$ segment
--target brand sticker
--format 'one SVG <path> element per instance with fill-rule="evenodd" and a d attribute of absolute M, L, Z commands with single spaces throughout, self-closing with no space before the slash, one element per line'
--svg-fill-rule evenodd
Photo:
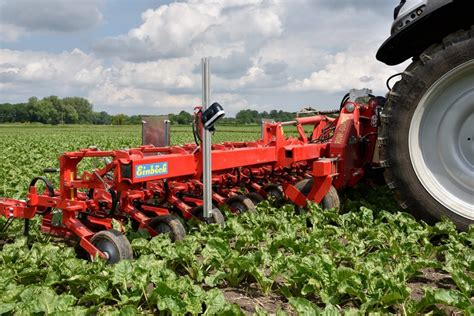
<path fill-rule="evenodd" d="M 168 174 L 168 162 L 161 162 L 159 163 L 153 163 L 136 165 L 135 168 L 135 178 L 140 178 L 149 177 Z"/>

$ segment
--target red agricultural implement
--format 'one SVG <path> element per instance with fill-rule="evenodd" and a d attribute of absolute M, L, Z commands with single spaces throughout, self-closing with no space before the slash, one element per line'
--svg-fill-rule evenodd
<path fill-rule="evenodd" d="M 182 146 L 167 146 L 163 147 L 147 146 L 124 150 L 101 151 L 93 148 L 64 153 L 59 159 L 59 190 L 55 190 L 50 182 L 44 177 L 38 177 L 32 181 L 25 201 L 0 198 L 0 214 L 11 220 L 15 218 L 25 219 L 25 232 L 28 232 L 29 219 L 37 215 L 42 216 L 41 230 L 46 233 L 67 238 L 79 238 L 79 244 L 91 257 L 100 256 L 112 263 L 132 257 L 131 245 L 120 231 L 112 229 L 113 221 L 123 224 L 131 222 L 134 229 L 146 229 L 152 236 L 167 232 L 174 241 L 184 238 L 185 231 L 179 217 L 186 219 L 195 218 L 219 224 L 223 224 L 223 216 L 217 208 L 213 209 L 211 219 L 203 217 L 202 145 L 189 144 Z M 212 202 L 217 207 L 225 205 L 233 212 L 255 211 L 254 204 L 267 197 L 272 196 L 277 199 L 286 199 L 301 207 L 306 206 L 308 200 L 321 204 L 326 208 L 339 208 L 339 201 L 336 189 L 355 185 L 364 175 L 367 168 L 371 168 L 376 144 L 379 115 L 383 100 L 369 95 L 346 97 L 336 118 L 321 114 L 296 118 L 291 122 L 263 123 L 261 139 L 251 142 L 230 142 L 212 145 Z M 100 158 L 102 166 L 91 171 L 81 171 L 80 163 L 85 160 Z M 296 136 L 285 136 L 284 128 L 296 128 Z M 197 107 L 196 122 L 200 122 L 201 111 Z M 196 130 L 197 136 L 204 127 L 200 123 Z M 46 190 L 39 192 L 39 182 Z"/>

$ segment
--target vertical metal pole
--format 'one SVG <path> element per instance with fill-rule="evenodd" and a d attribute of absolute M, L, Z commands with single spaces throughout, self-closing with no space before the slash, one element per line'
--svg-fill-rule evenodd
<path fill-rule="evenodd" d="M 203 158 L 203 183 L 204 187 L 203 198 L 203 212 L 204 218 L 210 218 L 212 211 L 212 181 L 211 158 L 211 133 L 207 130 L 203 128 L 202 142 Z M 210 85 L 209 62 L 209 58 L 202 58 L 202 89 L 203 93 L 202 98 L 202 105 L 203 111 L 207 109 L 209 105 L 210 101 Z"/>
<path fill-rule="evenodd" d="M 169 146 L 171 145 L 170 138 L 170 132 L 171 134 L 170 127 L 170 120 L 166 119 L 164 121 L 164 128 L 165 138 L 165 142 L 164 146 L 168 147 Z"/>
<path fill-rule="evenodd" d="M 147 124 L 147 120 L 146 122 L 143 118 L 142 123 L 142 134 L 141 132 L 142 136 L 141 134 L 142 138 L 142 145 L 148 145 L 146 144 L 145 143 L 145 124 Z"/>

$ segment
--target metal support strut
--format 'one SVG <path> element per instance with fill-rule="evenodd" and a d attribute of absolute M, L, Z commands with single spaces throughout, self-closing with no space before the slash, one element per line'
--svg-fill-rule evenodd
<path fill-rule="evenodd" d="M 204 218 L 210 218 L 212 213 L 212 192 L 211 147 L 211 132 L 203 127 L 202 145 L 203 153 L 202 152 L 203 166 L 203 183 L 204 187 L 203 192 L 203 214 Z M 209 58 L 202 58 L 202 109 L 203 113 L 208 107 L 210 102 L 210 83 L 209 62 Z"/>

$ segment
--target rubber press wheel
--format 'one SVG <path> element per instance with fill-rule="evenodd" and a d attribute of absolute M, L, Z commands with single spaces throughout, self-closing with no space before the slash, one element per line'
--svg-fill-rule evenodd
<path fill-rule="evenodd" d="M 251 199 L 250 199 L 244 195 L 236 195 L 231 197 L 226 201 L 226 205 L 233 211 L 237 213 L 254 212 L 256 211 L 255 206 Z"/>
<path fill-rule="evenodd" d="M 217 224 L 222 227 L 226 226 L 225 225 L 225 220 L 223 215 L 221 211 L 217 208 L 213 208 L 211 218 L 206 219 L 204 216 L 203 212 L 204 212 L 203 206 L 196 206 L 198 207 L 194 207 L 190 212 L 200 220 L 208 224 Z"/>
<path fill-rule="evenodd" d="M 382 126 L 379 135 L 381 162 L 386 169 L 385 176 L 389 188 L 393 189 L 401 207 L 430 222 L 446 217 L 450 219 L 462 230 L 467 230 L 469 225 L 474 223 L 474 90 L 474 26 L 469 30 L 462 30 L 449 35 L 440 43 L 433 45 L 425 51 L 403 72 L 401 80 L 395 84 L 389 95 L 382 114 Z"/>
<path fill-rule="evenodd" d="M 251 192 L 247 194 L 246 193 L 246 197 L 248 197 L 252 202 L 255 206 L 264 201 L 264 197 L 258 193 L 256 192 Z"/>
<path fill-rule="evenodd" d="M 281 186 L 277 184 L 270 184 L 266 186 L 265 185 L 264 190 L 269 198 L 273 199 L 276 206 L 280 206 L 284 204 L 285 200 L 285 196 L 283 192 L 283 190 Z"/>
<path fill-rule="evenodd" d="M 170 238 L 173 242 L 183 240 L 186 235 L 186 232 L 184 227 L 180 220 L 176 217 L 172 215 L 166 215 L 162 216 L 158 216 L 152 219 L 148 224 L 153 230 L 159 234 L 168 234 Z"/>
<path fill-rule="evenodd" d="M 133 259 L 133 252 L 130 243 L 126 237 L 120 232 L 116 230 L 112 229 L 110 230 L 106 230 L 100 231 L 93 235 L 90 241 L 93 245 L 107 256 L 107 262 L 111 264 L 117 263 L 121 260 L 128 260 Z"/>
<path fill-rule="evenodd" d="M 340 200 L 336 189 L 331 185 L 329 190 L 324 197 L 320 204 L 322 209 L 333 209 L 340 210 Z M 295 186 L 303 195 L 307 196 L 310 192 L 313 186 L 314 180 L 311 178 L 307 178 L 297 183 Z"/>

